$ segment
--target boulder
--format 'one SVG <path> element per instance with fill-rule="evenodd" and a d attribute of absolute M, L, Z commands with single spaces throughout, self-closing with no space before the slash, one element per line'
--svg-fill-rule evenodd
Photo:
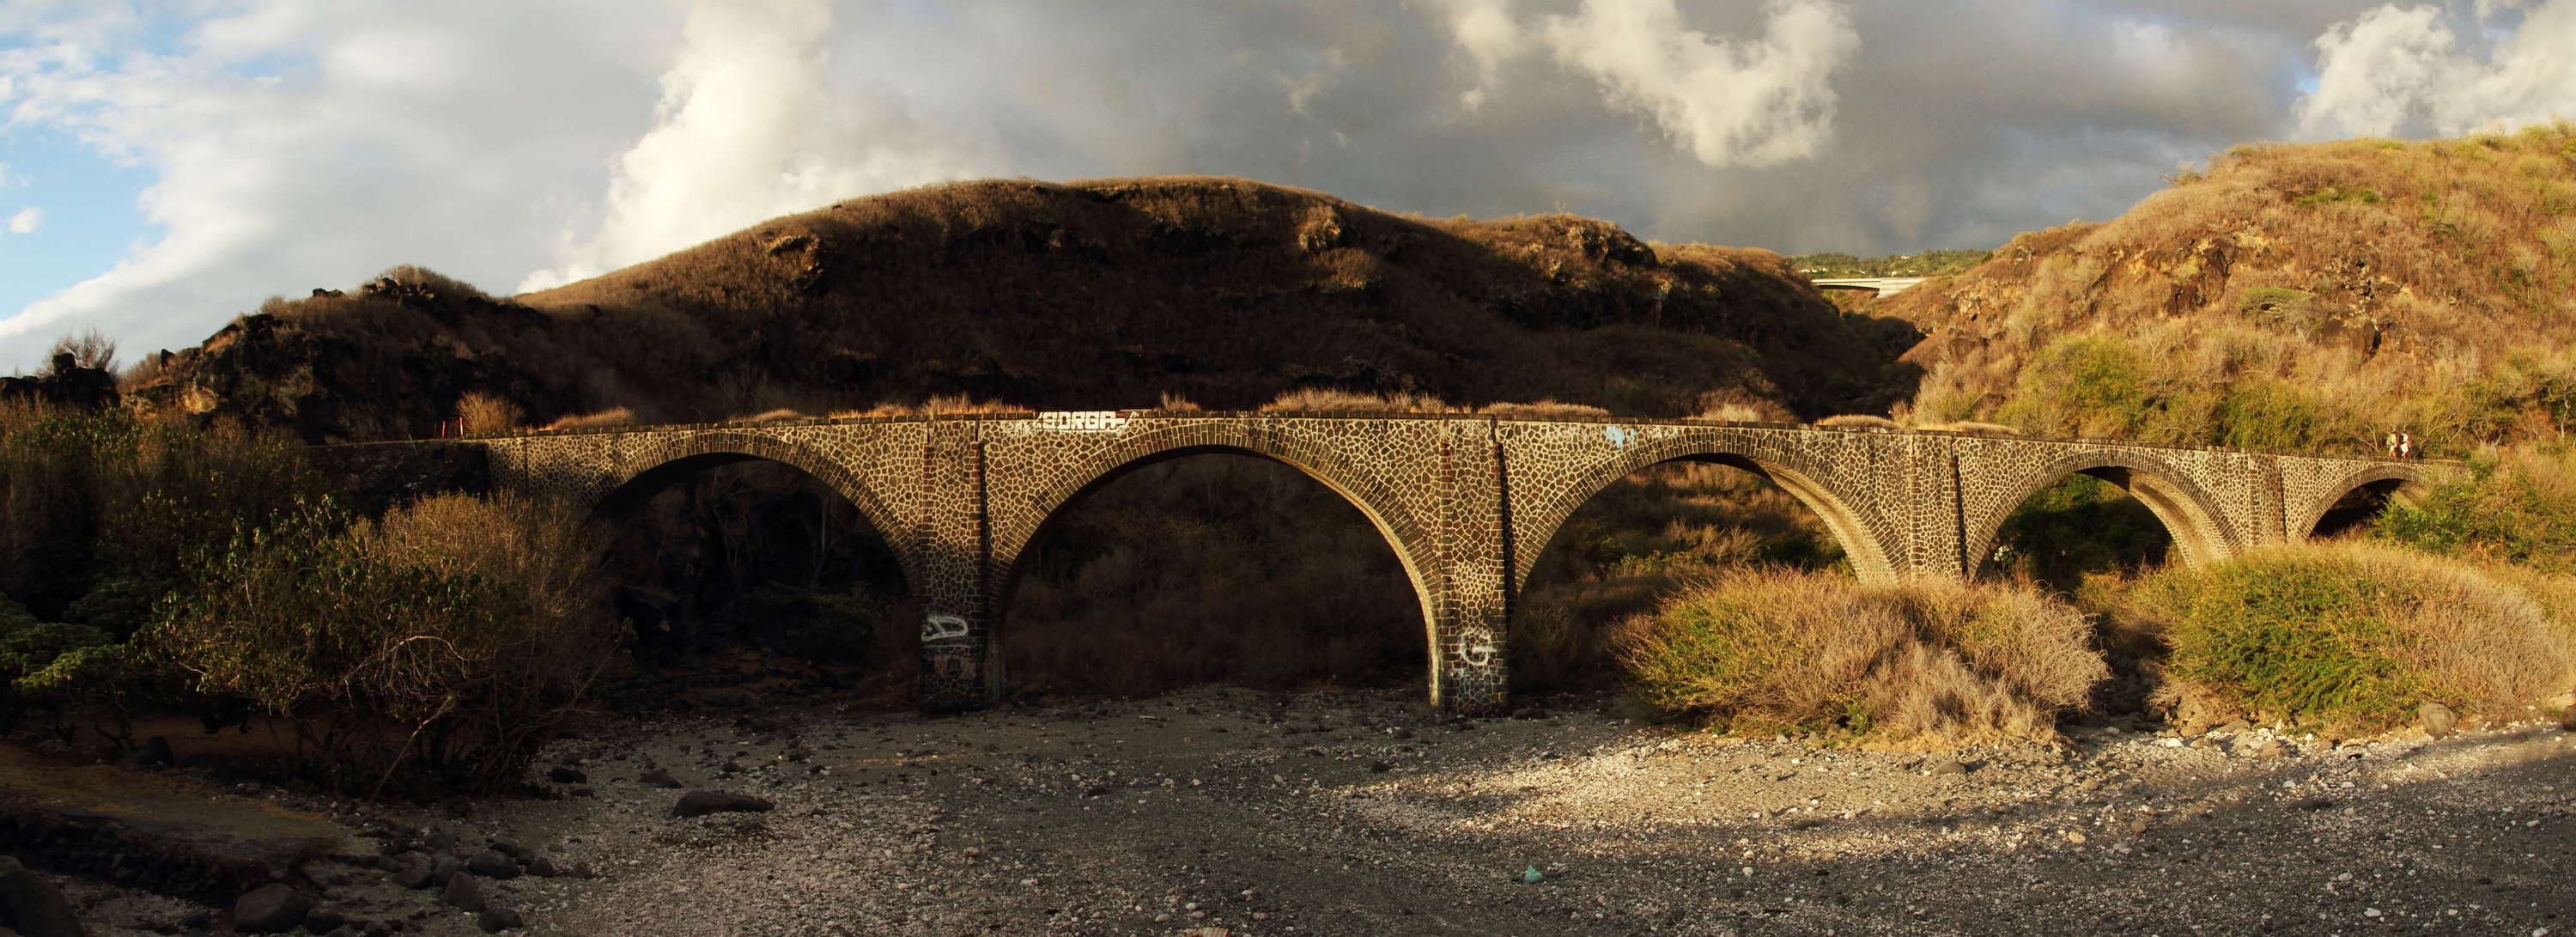
<path fill-rule="evenodd" d="M 348 922 L 346 916 L 340 910 L 325 908 L 316 908 L 306 915 L 304 923 L 308 932 L 315 935 L 326 935 L 338 930 Z"/>
<path fill-rule="evenodd" d="M 484 910 L 477 916 L 477 924 L 485 933 L 497 933 L 504 930 L 517 929 L 524 926 L 523 918 L 516 910 L 508 907 L 494 906 Z"/>
<path fill-rule="evenodd" d="M 272 883 L 247 892 L 236 901 L 233 914 L 234 928 L 240 932 L 254 934 L 284 933 L 304 923 L 313 905 L 310 898 L 282 883 Z"/>
<path fill-rule="evenodd" d="M 680 817 L 694 817 L 719 812 L 767 812 L 775 806 L 769 801 L 752 796 L 719 791 L 693 790 L 683 795 L 672 808 L 672 815 Z"/>
<path fill-rule="evenodd" d="M 566 766 L 556 766 L 549 770 L 549 781 L 560 784 L 575 784 L 587 781 L 585 773 L 577 769 Z"/>
<path fill-rule="evenodd" d="M 677 789 L 683 785 L 666 771 L 657 767 L 646 771 L 639 776 L 638 782 L 647 786 L 668 789 Z"/>
<path fill-rule="evenodd" d="M 0 926 L 14 930 L 23 937 L 82 937 L 84 931 L 68 902 L 53 885 L 12 857 L 0 855 Z"/>
<path fill-rule="evenodd" d="M 2458 720 L 2457 714 L 2448 706 L 2439 702 L 2426 702 L 2418 707 L 2417 714 L 2421 727 L 2432 737 L 2439 738 L 2448 734 L 2456 727 Z"/>
<path fill-rule="evenodd" d="M 449 876 L 441 895 L 442 901 L 451 906 L 470 912 L 480 911 L 485 908 L 485 899 L 473 875 L 460 872 Z"/>
<path fill-rule="evenodd" d="M 389 871 L 389 879 L 397 886 L 408 889 L 417 889 L 429 886 L 434 880 L 432 863 L 428 856 L 418 853 L 406 853 L 394 859 L 394 864 Z"/>
<path fill-rule="evenodd" d="M 465 862 L 465 870 L 475 875 L 497 879 L 515 879 L 520 873 L 519 865 L 508 856 L 497 850 L 485 850 L 474 855 Z"/>

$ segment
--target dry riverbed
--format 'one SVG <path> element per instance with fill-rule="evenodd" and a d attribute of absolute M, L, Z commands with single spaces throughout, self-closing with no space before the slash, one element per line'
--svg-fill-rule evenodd
<path fill-rule="evenodd" d="M 784 706 L 643 721 L 603 719 L 552 745 L 532 770 L 557 797 L 483 801 L 464 812 L 382 810 L 232 786 L 222 795 L 317 815 L 359 834 L 306 863 L 293 885 L 351 923 L 344 933 L 482 934 L 476 915 L 445 906 L 436 887 L 402 889 L 381 866 L 471 861 L 496 839 L 512 872 L 541 856 L 550 875 L 472 876 L 481 897 L 524 918 L 524 933 L 597 935 L 1024 934 L 1517 934 L 2356 934 L 2379 933 L 2576 934 L 2576 736 L 2539 724 L 2341 746 L 2259 730 L 2187 740 L 2103 726 L 2075 730 L 2066 749 L 1998 749 L 1932 756 L 1819 748 L 1793 740 L 1737 741 L 1624 722 L 1590 701 L 1540 701 L 1560 709 L 1538 718 L 1447 721 L 1398 692 L 1279 695 L 1214 688 L 1152 699 L 927 718 Z M 222 931 L 231 911 L 58 877 L 97 935 Z M 752 795 L 772 809 L 674 818 L 673 804 L 693 788 Z M 683 785 L 673 790 L 641 781 L 656 768 Z"/>

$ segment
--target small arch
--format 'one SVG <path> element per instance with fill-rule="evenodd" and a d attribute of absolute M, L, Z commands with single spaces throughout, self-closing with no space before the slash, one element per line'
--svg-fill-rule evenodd
<path fill-rule="evenodd" d="M 1520 543 L 1533 546 L 1514 558 L 1513 582 L 1515 594 L 1525 585 L 1542 551 L 1577 510 L 1620 479 L 1653 466 L 1674 462 L 1705 462 L 1740 469 L 1767 480 L 1790 494 L 1816 515 L 1849 558 L 1858 577 L 1872 582 L 1897 578 L 1894 552 L 1839 492 L 1810 472 L 1709 439 L 1684 437 L 1641 446 L 1632 457 L 1601 465 L 1547 505 L 1542 515 L 1525 519 L 1533 525 L 1524 537 L 1514 532 Z"/>
<path fill-rule="evenodd" d="M 735 432 L 699 432 L 656 443 L 626 464 L 643 466 L 623 479 L 610 479 L 592 501 L 593 512 L 614 513 L 650 495 L 672 481 L 718 465 L 766 459 L 792 466 L 818 479 L 850 502 L 893 550 L 905 581 L 918 587 L 923 581 L 909 526 L 845 466 L 810 447 L 769 436 Z"/>
<path fill-rule="evenodd" d="M 2381 464 L 2357 470 L 2325 489 L 2326 493 L 2291 519 L 2290 533 L 2298 540 L 2335 536 L 2374 519 L 2390 505 L 2415 506 L 2430 494 L 2431 486 L 2420 471 L 2409 465 Z"/>
<path fill-rule="evenodd" d="M 1206 438 L 1205 427 L 1190 427 L 1198 431 L 1179 439 L 1181 431 L 1150 432 L 1123 441 L 1093 463 L 1104 467 L 1088 475 L 1075 474 L 1042 491 L 1031 500 L 1035 522 L 1023 533 L 993 544 L 998 574 L 991 600 L 997 635 L 1007 633 L 1005 619 L 1013 593 L 1026 567 L 1027 552 L 1061 519 L 1067 506 L 1089 493 L 1147 466 L 1198 455 L 1219 454 L 1254 457 L 1286 465 L 1327 488 L 1366 517 L 1395 556 L 1420 605 L 1426 648 L 1425 672 L 1438 705 L 1441 635 L 1438 599 L 1426 570 L 1434 568 L 1425 538 L 1391 498 L 1369 498 L 1341 473 L 1292 453 L 1263 436 L 1247 433 L 1222 442 L 1182 441 Z"/>
<path fill-rule="evenodd" d="M 1986 517 L 1976 520 L 1966 558 L 1969 576 L 1983 568 L 1996 546 L 1996 538 L 2005 518 L 2037 492 L 2071 475 L 2083 474 L 2111 483 L 2141 503 L 2162 523 L 2176 551 L 2188 566 L 2198 567 L 2234 556 L 2240 545 L 2213 498 L 2166 465 L 2127 453 L 2094 450 L 2063 457 L 2029 476 L 2013 494 L 1997 502 Z"/>

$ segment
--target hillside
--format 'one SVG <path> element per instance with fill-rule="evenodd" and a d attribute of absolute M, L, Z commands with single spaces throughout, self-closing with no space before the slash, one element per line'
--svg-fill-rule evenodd
<path fill-rule="evenodd" d="M 2555 439 L 2576 413 L 2576 128 L 2557 124 L 2508 135 L 2409 143 L 2385 140 L 2237 147 L 2109 222 L 2072 224 L 2016 237 L 1983 263 L 1875 304 L 1875 313 L 1911 320 L 1928 336 L 1905 357 L 1928 370 L 1909 417 L 1919 423 L 1986 418 L 2032 431 L 2269 448 L 2375 451 L 2382 433 L 2407 429 L 2438 455 L 2457 455 L 2484 443 Z"/>
<path fill-rule="evenodd" d="M 161 359 L 138 393 L 166 405 L 289 425 L 310 441 L 427 435 L 471 390 L 501 395 L 537 421 L 625 406 L 644 422 L 716 420 L 784 408 L 817 414 L 952 395 L 1044 408 L 1142 407 L 1171 392 L 1213 409 L 1251 408 L 1293 387 L 1326 386 L 1362 392 L 1429 392 L 1463 404 L 1550 398 L 1642 414 L 1690 414 L 1722 402 L 1805 416 L 1884 408 L 1910 392 L 1915 372 L 1894 358 L 1917 337 L 1903 324 L 1842 315 L 1772 252 L 1693 245 L 1648 245 L 1608 223 L 1561 214 L 1481 221 L 1402 218 L 1317 193 L 1227 178 L 1152 178 L 1052 184 L 1029 181 L 964 182 L 860 199 L 774 220 L 591 280 L 499 301 L 429 272 L 400 267 L 361 291 L 273 301 L 193 350 Z"/>

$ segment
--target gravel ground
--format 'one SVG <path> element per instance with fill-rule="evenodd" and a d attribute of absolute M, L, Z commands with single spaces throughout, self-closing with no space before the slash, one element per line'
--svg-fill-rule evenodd
<path fill-rule="evenodd" d="M 2182 739 L 2106 726 L 2075 730 L 2068 745 L 1930 755 L 1823 748 L 1788 739 L 1744 742 L 1627 723 L 1584 701 L 1542 718 L 1448 721 L 1395 692 L 1282 695 L 1213 688 L 1151 699 L 930 718 L 789 708 L 605 725 L 553 745 L 533 770 L 579 769 L 559 799 L 487 801 L 465 815 L 390 815 L 399 842 L 431 827 L 455 836 L 461 856 L 498 837 L 596 871 L 596 879 L 527 876 L 484 882 L 483 893 L 524 913 L 528 933 L 593 935 L 1020 934 L 1476 934 L 2359 934 L 2383 931 L 2575 936 L 2576 736 L 2540 724 L 2346 745 L 2255 730 Z M 383 871 L 323 865 L 328 903 L 359 919 L 400 921 L 404 933 L 480 934 L 473 917 L 383 882 Z M 72 885 L 104 935 L 168 930 L 172 904 Z M 638 783 L 654 767 L 686 786 L 765 797 L 774 810 L 671 817 L 679 792 Z"/>

